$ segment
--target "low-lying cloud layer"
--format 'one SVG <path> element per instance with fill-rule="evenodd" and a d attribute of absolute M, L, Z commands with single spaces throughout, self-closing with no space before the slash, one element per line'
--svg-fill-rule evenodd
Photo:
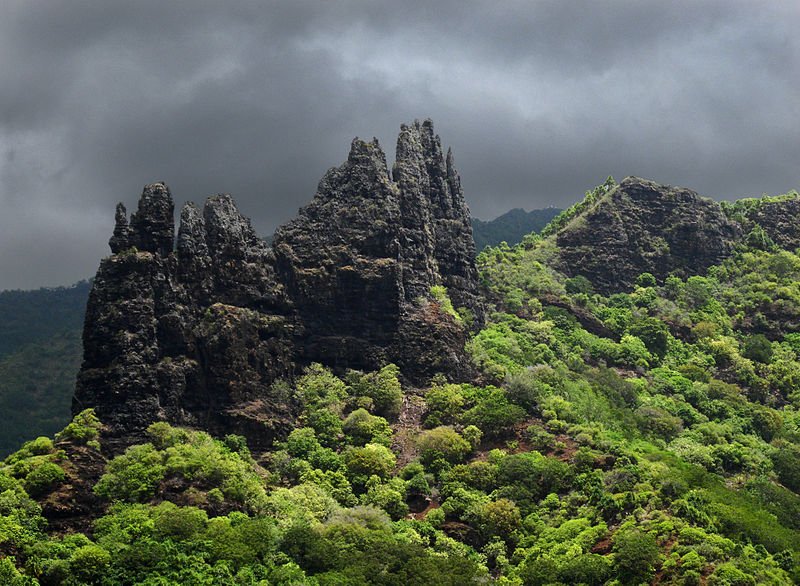
<path fill-rule="evenodd" d="M 379 137 L 391 159 L 399 123 L 431 116 L 444 142 L 453 147 L 473 215 L 489 219 L 513 207 L 567 206 L 608 175 L 634 174 L 689 187 L 717 199 L 786 191 L 800 186 L 800 39 L 800 6 L 795 2 L 561 2 L 496 1 L 388 2 L 343 1 L 237 2 L 139 0 L 122 4 L 97 0 L 52 2 L 5 0 L 0 13 L 0 289 L 65 284 L 93 274 L 113 226 L 113 203 L 122 200 L 132 208 L 145 182 L 167 180 L 179 204 L 218 192 L 231 192 L 262 234 L 268 234 L 312 197 L 324 170 L 344 161 L 352 136 Z"/>

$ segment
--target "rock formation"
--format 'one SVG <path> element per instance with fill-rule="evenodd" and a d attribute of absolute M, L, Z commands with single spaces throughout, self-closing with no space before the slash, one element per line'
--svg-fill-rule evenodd
<path fill-rule="evenodd" d="M 77 381 L 73 410 L 94 407 L 108 429 L 107 445 L 114 451 L 139 439 L 149 423 L 159 420 L 200 427 L 218 434 L 244 433 L 256 449 L 285 434 L 293 426 L 293 404 L 279 380 L 292 378 L 303 366 L 317 361 L 336 369 L 373 369 L 394 361 L 410 383 L 422 383 L 439 371 L 453 378 L 464 378 L 472 372 L 463 350 L 468 328 L 443 311 L 431 293 L 432 286 L 446 286 L 454 306 L 471 315 L 474 326 L 483 322 L 469 214 L 450 152 L 445 156 L 430 121 L 401 127 L 396 162 L 391 175 L 378 142 L 353 141 L 347 162 L 325 174 L 312 201 L 290 222 L 277 231 L 272 248 L 262 241 L 228 195 L 211 196 L 201 210 L 191 203 L 183 207 L 175 245 L 172 195 L 164 182 L 147 185 L 129 223 L 123 204 L 117 207 L 115 228 L 110 243 L 113 255 L 102 261 L 91 292 L 84 330 L 84 362 Z"/>
<path fill-rule="evenodd" d="M 737 241 L 741 238 L 741 228 L 737 223 L 727 218 L 719 204 L 688 189 L 666 186 L 635 177 L 628 177 L 582 214 L 575 217 L 555 235 L 559 268 L 569 276 L 583 275 L 591 281 L 598 292 L 608 294 L 632 288 L 640 273 L 650 272 L 660 281 L 672 273 L 683 277 L 702 273 L 731 254 Z"/>

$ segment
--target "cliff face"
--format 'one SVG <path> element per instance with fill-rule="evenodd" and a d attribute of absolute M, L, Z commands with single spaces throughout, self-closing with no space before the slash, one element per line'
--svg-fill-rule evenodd
<path fill-rule="evenodd" d="M 397 146 L 397 161 L 390 175 L 379 143 L 354 140 L 347 162 L 325 174 L 313 199 L 294 220 L 277 230 L 272 249 L 258 237 L 227 194 L 209 197 L 201 210 L 191 203 L 183 207 L 175 245 L 172 196 L 164 183 L 147 185 L 131 220 L 120 203 L 110 245 L 113 255 L 101 262 L 90 297 L 84 329 L 84 358 L 72 407 L 76 412 L 92 405 L 107 426 L 112 450 L 136 441 L 149 423 L 159 420 L 205 428 L 215 433 L 246 434 L 252 446 L 261 447 L 291 429 L 294 414 L 291 400 L 275 381 L 289 379 L 306 364 L 318 361 L 334 368 L 376 368 L 388 362 L 396 362 L 409 382 L 422 383 L 438 371 L 459 379 L 471 371 L 462 349 L 467 335 L 466 327 L 442 311 L 431 295 L 431 286 L 445 285 L 455 307 L 468 308 L 478 325 L 483 319 L 468 211 L 450 153 L 445 157 L 430 121 L 402 127 Z"/>
<path fill-rule="evenodd" d="M 396 362 L 407 377 L 420 381 L 434 372 L 464 373 L 468 366 L 460 356 L 465 330 L 430 306 L 431 286 L 445 285 L 455 307 L 467 307 L 481 323 L 484 314 L 477 292 L 477 275 L 469 217 L 451 155 L 445 159 L 430 122 L 401 127 L 394 170 L 390 176 L 384 154 L 377 142 L 354 141 L 346 164 L 329 171 L 320 183 L 314 200 L 300 211 L 299 217 L 277 230 L 273 242 L 279 272 L 306 331 L 302 346 L 304 359 L 342 367 L 373 368 L 387 361 Z M 409 336 L 417 337 L 426 326 L 431 332 L 422 338 L 430 347 L 430 351 L 408 355 Z"/>
<path fill-rule="evenodd" d="M 688 189 L 666 186 L 635 177 L 628 177 L 584 213 L 575 218 L 556 234 L 560 269 L 570 276 L 583 275 L 591 281 L 598 292 L 607 294 L 632 288 L 640 273 L 651 272 L 659 281 L 673 273 L 679 276 L 701 274 L 731 254 L 735 244 L 741 237 L 741 227 L 726 217 L 718 203 L 701 197 Z"/>

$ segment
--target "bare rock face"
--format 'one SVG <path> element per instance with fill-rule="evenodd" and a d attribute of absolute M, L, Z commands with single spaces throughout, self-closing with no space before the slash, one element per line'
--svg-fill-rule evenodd
<path fill-rule="evenodd" d="M 112 244 L 115 254 L 101 262 L 88 303 L 84 332 L 84 362 L 77 381 L 74 411 L 93 405 L 107 427 L 107 438 L 112 449 L 142 439 L 144 428 L 158 420 L 201 427 L 218 433 L 233 432 L 240 427 L 254 428 L 252 420 L 261 420 L 261 440 L 283 432 L 291 426 L 291 405 L 263 403 L 263 413 L 251 413 L 243 424 L 235 412 L 244 403 L 260 400 L 277 378 L 289 376 L 294 371 L 292 329 L 283 313 L 272 313 L 289 305 L 273 273 L 271 251 L 257 238 L 248 220 L 240 215 L 229 195 L 210 196 L 201 212 L 191 203 L 182 210 L 177 247 L 174 251 L 173 201 L 168 188 L 161 183 L 146 186 L 129 228 L 125 228 L 124 208 L 119 206 Z"/>
<path fill-rule="evenodd" d="M 590 209 L 575 218 L 556 234 L 560 269 L 570 276 L 583 275 L 591 281 L 598 292 L 608 294 L 632 288 L 640 273 L 649 272 L 661 281 L 672 273 L 682 277 L 700 274 L 730 255 L 741 234 L 740 226 L 726 217 L 718 203 L 700 196 L 688 189 L 661 185 L 635 177 L 628 177 Z"/>
<path fill-rule="evenodd" d="M 397 362 L 406 378 L 421 382 L 437 371 L 463 377 L 469 368 L 462 351 L 466 332 L 450 317 L 437 310 L 438 323 L 430 323 L 431 287 L 439 285 L 446 287 L 455 307 L 466 307 L 481 324 L 484 312 L 477 293 L 477 275 L 469 215 L 451 157 L 445 162 L 438 136 L 434 135 L 431 121 L 402 127 L 397 146 L 397 161 L 390 177 L 384 154 L 376 140 L 369 142 L 354 140 L 346 163 L 328 172 L 319 184 L 317 195 L 298 217 L 277 231 L 273 243 L 278 270 L 307 333 L 302 345 L 304 361 L 318 361 L 332 366 L 371 369 L 387 362 Z M 408 326 L 419 321 L 425 315 L 429 327 L 415 330 L 414 335 L 431 349 L 445 345 L 452 350 L 434 358 L 427 353 L 409 354 Z"/>
<path fill-rule="evenodd" d="M 395 361 L 408 381 L 421 384 L 439 371 L 455 379 L 472 374 L 463 350 L 467 334 L 465 324 L 442 311 L 430 292 L 433 286 L 446 286 L 455 307 L 464 307 L 479 325 L 483 319 L 469 215 L 450 153 L 445 157 L 430 121 L 402 127 L 397 147 L 397 161 L 391 175 L 379 143 L 354 140 L 347 162 L 325 174 L 312 201 L 290 222 L 277 231 L 272 249 L 260 239 L 228 195 L 210 196 L 201 209 L 190 203 L 183 207 L 175 242 L 173 197 L 165 183 L 146 185 L 137 210 L 128 221 L 124 205 L 117 206 L 116 225 L 110 243 L 112 255 L 101 262 L 90 297 L 84 331 L 84 362 L 77 381 L 73 411 L 92 406 L 106 426 L 106 443 L 113 452 L 142 439 L 147 425 L 160 420 L 207 429 L 216 434 L 242 433 L 256 449 L 289 432 L 294 423 L 295 407 L 277 380 L 290 379 L 305 365 L 318 361 L 333 368 L 376 368 Z"/>

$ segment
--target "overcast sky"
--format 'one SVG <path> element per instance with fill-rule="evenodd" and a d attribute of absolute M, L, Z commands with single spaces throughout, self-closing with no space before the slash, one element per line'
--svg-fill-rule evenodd
<path fill-rule="evenodd" d="M 1 0 L 0 5 L 0 289 L 67 284 L 93 275 L 113 229 L 114 204 L 121 200 L 132 210 L 145 183 L 164 179 L 171 187 L 177 204 L 229 191 L 262 234 L 269 234 L 312 197 L 323 172 L 345 160 L 352 137 L 378 137 L 391 160 L 399 124 L 431 116 L 444 143 L 452 147 L 472 213 L 486 220 L 515 207 L 567 206 L 611 173 L 619 179 L 631 174 L 686 187 L 722 200 L 800 188 L 800 6 L 799 2 L 527 1 L 219 1 Z"/>

